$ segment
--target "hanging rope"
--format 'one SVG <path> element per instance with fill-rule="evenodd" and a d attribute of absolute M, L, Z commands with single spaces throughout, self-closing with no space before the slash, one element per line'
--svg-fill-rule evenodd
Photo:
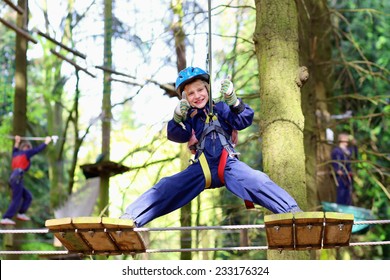
<path fill-rule="evenodd" d="M 209 81 L 209 115 L 212 116 L 213 116 L 213 109 L 212 90 L 212 41 L 211 22 L 211 0 L 208 0 L 208 23 L 209 27 L 208 36 L 208 63 Z"/>

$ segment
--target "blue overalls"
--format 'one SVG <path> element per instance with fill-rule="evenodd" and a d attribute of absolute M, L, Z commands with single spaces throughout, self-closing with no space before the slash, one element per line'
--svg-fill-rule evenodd
<path fill-rule="evenodd" d="M 180 143 L 188 142 L 194 130 L 197 139 L 199 139 L 198 150 L 195 156 L 195 162 L 179 173 L 172 176 L 163 178 L 154 186 L 139 197 L 126 208 L 126 217 L 131 217 L 137 226 L 141 227 L 156 218 L 171 212 L 187 204 L 207 188 L 218 188 L 224 186 L 235 195 L 246 201 L 250 201 L 260 205 L 275 213 L 282 213 L 294 211 L 299 208 L 295 200 L 283 189 L 277 185 L 264 173 L 253 169 L 233 156 L 234 150 L 228 138 L 223 145 L 219 133 L 212 129 L 205 135 L 201 135 L 206 131 L 208 124 L 207 105 L 205 110 L 193 109 L 189 111 L 183 127 L 172 120 L 168 122 L 167 132 L 169 140 Z M 254 113 L 252 109 L 242 102 L 237 109 L 231 108 L 223 102 L 219 102 L 214 105 L 213 110 L 218 120 L 218 125 L 224 132 L 222 137 L 231 136 L 234 129 L 239 130 L 245 129 L 252 124 Z M 222 183 L 218 174 L 218 167 L 223 149 L 227 142 L 229 146 L 227 151 L 232 155 L 227 157 L 223 177 L 226 182 Z M 207 164 L 203 164 L 206 159 Z"/>
<path fill-rule="evenodd" d="M 32 200 L 32 195 L 30 191 L 24 186 L 24 182 L 23 177 L 24 173 L 30 169 L 31 163 L 30 161 L 31 157 L 40 152 L 47 146 L 44 142 L 35 148 L 23 151 L 15 147 L 13 149 L 11 166 L 12 168 L 12 172 L 9 178 L 8 183 L 10 187 L 12 192 L 12 196 L 10 204 L 6 212 L 4 213 L 3 218 L 11 219 L 18 213 L 22 214 L 26 213 L 31 204 Z"/>

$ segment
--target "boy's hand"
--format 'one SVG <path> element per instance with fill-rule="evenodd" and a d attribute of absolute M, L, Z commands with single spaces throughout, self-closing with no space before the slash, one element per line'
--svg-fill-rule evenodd
<path fill-rule="evenodd" d="M 14 140 L 15 138 L 15 143 L 20 143 L 21 141 L 21 136 L 17 135 L 15 135 Z"/>
<path fill-rule="evenodd" d="M 225 102 L 228 104 L 226 105 L 232 106 L 236 105 L 236 104 L 238 100 L 236 95 L 234 91 L 233 83 L 228 79 L 224 79 L 221 83 L 221 91 L 220 89 L 221 94 L 224 96 Z"/>
<path fill-rule="evenodd" d="M 186 119 L 187 113 L 190 108 L 190 105 L 186 98 L 186 95 L 184 91 L 182 94 L 182 98 L 179 102 L 174 111 L 174 120 L 176 123 L 180 123 L 184 120 Z"/>

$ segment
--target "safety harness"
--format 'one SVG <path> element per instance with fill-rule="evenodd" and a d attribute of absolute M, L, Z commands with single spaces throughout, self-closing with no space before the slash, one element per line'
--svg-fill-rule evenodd
<path fill-rule="evenodd" d="M 198 159 L 201 165 L 205 178 L 205 189 L 209 188 L 211 184 L 211 174 L 210 169 L 205 156 L 203 152 L 204 149 L 206 136 L 213 132 L 212 139 L 214 139 L 218 136 L 223 148 L 222 152 L 218 166 L 218 177 L 223 184 L 225 184 L 224 176 L 224 172 L 227 161 L 228 156 L 233 157 L 237 157 L 239 154 L 231 147 L 233 146 L 231 142 L 230 137 L 222 128 L 216 114 L 210 115 L 206 114 L 206 119 L 204 129 L 200 138 L 197 145 L 198 155 Z M 254 208 L 253 202 L 246 200 L 244 200 L 246 208 L 249 209 Z"/>

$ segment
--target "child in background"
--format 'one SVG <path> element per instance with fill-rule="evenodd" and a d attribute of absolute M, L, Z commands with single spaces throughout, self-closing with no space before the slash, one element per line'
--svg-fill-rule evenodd
<path fill-rule="evenodd" d="M 1 225 L 15 225 L 15 222 L 11 219 L 16 215 L 17 220 L 28 221 L 31 219 L 25 214 L 30 206 L 32 201 L 32 194 L 24 185 L 23 177 L 24 173 L 28 171 L 31 165 L 31 157 L 32 157 L 45 149 L 47 145 L 51 142 L 51 137 L 47 136 L 42 144 L 41 144 L 34 149 L 29 141 L 21 141 L 21 137 L 17 135 L 15 138 L 15 142 L 12 154 L 12 164 L 11 162 L 12 172 L 8 182 L 12 192 L 12 196 L 10 204 L 7 211 L 5 212 L 1 221 Z"/>

